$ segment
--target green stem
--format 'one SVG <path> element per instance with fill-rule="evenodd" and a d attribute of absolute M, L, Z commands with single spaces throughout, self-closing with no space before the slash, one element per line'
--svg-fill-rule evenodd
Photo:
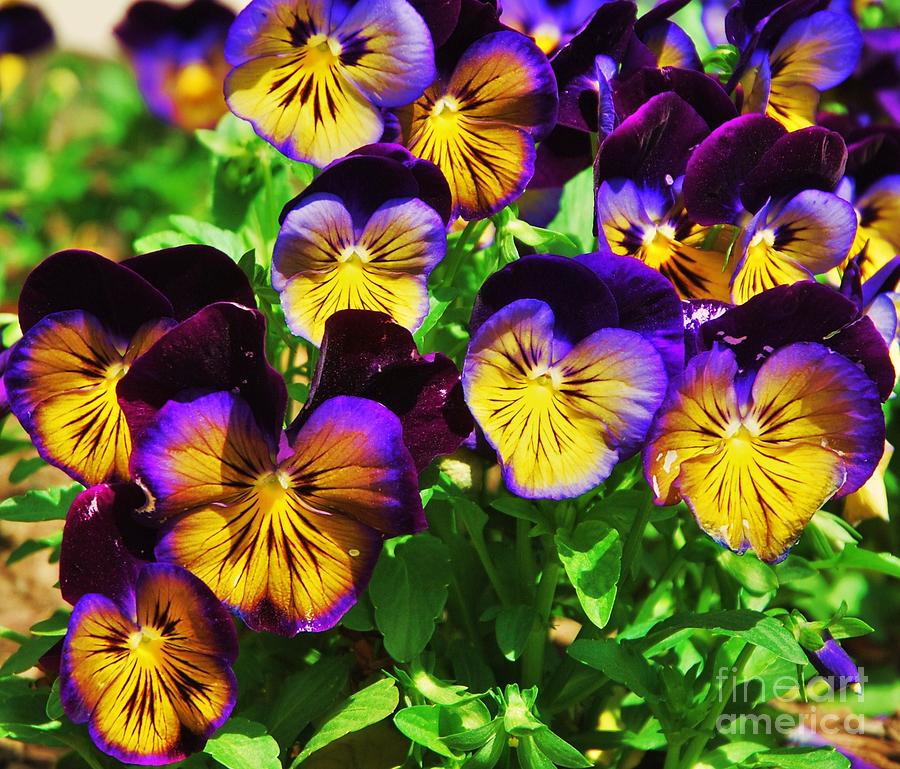
<path fill-rule="evenodd" d="M 545 652 L 547 644 L 547 630 L 549 626 L 551 612 L 562 568 L 553 542 L 547 538 L 544 543 L 544 562 L 535 602 L 535 608 L 538 615 L 538 625 L 532 630 L 525 647 L 522 659 L 522 683 L 526 688 L 540 683 L 543 670 Z"/>
<path fill-rule="evenodd" d="M 640 510 L 636 521 L 629 533 L 624 545 L 621 563 L 621 578 L 619 586 L 619 591 L 631 577 L 631 572 L 636 554 L 643 540 L 644 533 L 652 511 L 652 496 L 648 494 L 644 504 Z"/>
<path fill-rule="evenodd" d="M 694 766 L 704 751 L 709 741 L 715 734 L 716 723 L 731 700 L 727 693 L 733 690 L 746 664 L 753 652 L 755 647 L 750 644 L 746 644 L 738 656 L 734 666 L 733 675 L 726 684 L 716 690 L 715 699 L 711 708 L 703 722 L 699 727 L 699 734 L 689 743 L 679 763 L 680 769 L 689 769 Z"/>
<path fill-rule="evenodd" d="M 529 521 L 522 519 L 516 519 L 516 559 L 518 570 L 520 596 L 522 603 L 529 603 L 534 587 L 534 563 L 530 537 L 528 533 L 531 525 Z"/>
<path fill-rule="evenodd" d="M 448 272 L 444 280 L 442 281 L 444 285 L 452 285 L 463 259 L 473 235 L 479 223 L 478 221 L 469 221 L 455 243 L 452 251 L 448 256 Z"/>
<path fill-rule="evenodd" d="M 470 539 L 488 578 L 495 592 L 503 605 L 508 606 L 514 602 L 502 581 L 489 553 L 481 530 L 468 527 L 460 516 L 461 523 L 468 531 Z"/>

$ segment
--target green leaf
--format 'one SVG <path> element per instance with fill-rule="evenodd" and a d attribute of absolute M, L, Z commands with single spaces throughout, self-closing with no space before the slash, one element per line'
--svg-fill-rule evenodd
<path fill-rule="evenodd" d="M 462 765 L 462 769 L 492 769 L 496 766 L 504 752 L 506 745 L 506 739 L 500 730 L 495 735 L 490 738 L 478 752 L 473 755 Z"/>
<path fill-rule="evenodd" d="M 8 657 L 0 668 L 0 676 L 6 676 L 12 674 L 21 673 L 36 665 L 40 658 L 60 640 L 57 636 L 32 636 L 24 641 L 19 648 Z"/>
<path fill-rule="evenodd" d="M 497 615 L 495 626 L 495 633 L 498 646 L 506 659 L 513 661 L 517 660 L 521 655 L 531 631 L 537 620 L 537 615 L 533 607 L 521 604 L 502 608 Z"/>
<path fill-rule="evenodd" d="M 393 680 L 384 678 L 357 692 L 344 701 L 322 724 L 300 753 L 291 764 L 291 769 L 299 765 L 313 753 L 347 734 L 361 730 L 390 716 L 396 708 L 399 701 L 399 692 Z"/>
<path fill-rule="evenodd" d="M 55 520 L 65 520 L 66 514 L 71 504 L 84 487 L 78 483 L 68 487 L 59 487 L 46 490 L 33 490 L 19 496 L 7 499 L 0 503 L 0 520 L 20 522 L 33 522 Z"/>
<path fill-rule="evenodd" d="M 386 650 L 395 660 L 406 662 L 418 655 L 425 647 L 433 634 L 436 620 L 443 610 L 446 601 L 451 575 L 448 548 L 440 541 L 427 533 L 396 538 L 387 541 L 374 571 L 369 588 L 369 592 L 375 611 L 376 624 L 383 635 Z"/>
<path fill-rule="evenodd" d="M 52 551 L 49 557 L 50 562 L 55 562 L 58 558 L 58 550 L 61 545 L 63 533 L 61 529 L 44 537 L 27 539 L 18 545 L 7 557 L 6 564 L 11 565 L 31 555 L 50 548 Z"/>
<path fill-rule="evenodd" d="M 38 636 L 64 636 L 67 631 L 69 619 L 71 615 L 71 611 L 64 609 L 57 609 L 50 617 L 37 623 L 30 628 L 31 633 Z"/>
<path fill-rule="evenodd" d="M 422 705 L 405 708 L 399 711 L 394 718 L 394 723 L 398 730 L 414 743 L 421 745 L 437 754 L 450 758 L 456 758 L 456 753 L 445 745 L 441 738 L 441 716 L 442 706 L 436 705 Z"/>
<path fill-rule="evenodd" d="M 620 574 L 622 547 L 618 532 L 599 521 L 585 521 L 577 526 L 571 535 L 561 532 L 557 534 L 555 539 L 557 551 L 582 607 L 590 621 L 599 628 L 603 628 L 608 622 L 616 598 L 617 584 Z"/>
<path fill-rule="evenodd" d="M 264 725 L 239 717 L 234 717 L 227 721 L 206 744 L 204 752 L 229 769 L 281 769 L 278 744 L 272 736 L 267 733 Z"/>
<path fill-rule="evenodd" d="M 564 187 L 559 212 L 548 226 L 550 230 L 566 233 L 577 241 L 580 247 L 580 253 L 587 253 L 594 250 L 595 239 L 593 234 L 594 222 L 594 191 L 593 168 L 587 168 L 569 181 Z"/>
<path fill-rule="evenodd" d="M 531 735 L 528 735 L 520 738 L 517 747 L 517 755 L 521 769 L 554 769 L 554 764 L 543 753 L 535 743 Z"/>
<path fill-rule="evenodd" d="M 857 544 L 849 543 L 833 558 L 814 562 L 812 566 L 819 569 L 828 569 L 837 567 L 850 568 L 884 573 L 896 579 L 900 579 L 900 558 L 886 552 L 877 552 L 861 548 Z"/>
<path fill-rule="evenodd" d="M 749 555 L 739 556 L 727 550 L 722 549 L 717 555 L 717 559 L 719 566 L 749 592 L 755 595 L 762 595 L 777 590 L 779 583 L 775 572 L 772 567 Z"/>
<path fill-rule="evenodd" d="M 571 237 L 551 230 L 533 226 L 526 222 L 517 218 L 509 221 L 506 226 L 509 232 L 517 239 L 523 243 L 534 248 L 537 253 L 551 253 L 563 256 L 573 257 L 582 253 L 581 247 Z"/>
<path fill-rule="evenodd" d="M 783 748 L 755 753 L 742 763 L 740 767 L 771 767 L 775 769 L 849 769 L 851 764 L 847 758 L 831 748 Z"/>
<path fill-rule="evenodd" d="M 548 759 L 555 765 L 569 769 L 587 769 L 593 766 L 593 762 L 590 761 L 579 751 L 547 728 L 538 731 L 532 737 L 535 744 Z"/>
<path fill-rule="evenodd" d="M 862 636 L 874 632 L 874 628 L 859 618 L 845 617 L 827 625 L 834 639 L 839 639 Z"/>
<path fill-rule="evenodd" d="M 60 698 L 60 678 L 57 677 L 54 681 L 47 702 L 45 709 L 46 715 L 52 721 L 61 721 L 65 717 L 64 712 Z"/>
<path fill-rule="evenodd" d="M 13 484 L 20 483 L 38 471 L 47 466 L 45 461 L 39 457 L 28 457 L 19 460 L 13 468 L 9 475 L 9 482 Z"/>
<path fill-rule="evenodd" d="M 267 721 L 268 731 L 283 750 L 287 750 L 297 736 L 313 720 L 320 716 L 333 706 L 347 682 L 351 661 L 350 657 L 324 657 L 310 667 L 289 675 L 279 689 L 277 697 L 268 712 L 272 715 Z"/>
<path fill-rule="evenodd" d="M 653 669 L 647 660 L 633 648 L 633 643 L 611 639 L 577 640 L 569 647 L 568 654 L 575 659 L 604 673 L 609 679 L 624 685 L 640 697 L 651 702 L 659 699 L 658 679 Z"/>
<path fill-rule="evenodd" d="M 718 611 L 699 614 L 687 614 L 677 615 L 655 626 L 645 639 L 645 647 L 647 648 L 683 629 L 704 629 L 714 634 L 741 638 L 749 643 L 768 649 L 779 657 L 798 664 L 806 664 L 807 657 L 791 633 L 776 619 L 756 611 L 746 610 Z"/>
<path fill-rule="evenodd" d="M 487 744 L 490 739 L 502 728 L 502 721 L 495 720 L 476 728 L 467 730 L 444 737 L 444 741 L 450 748 L 461 751 L 468 752 L 478 749 Z"/>

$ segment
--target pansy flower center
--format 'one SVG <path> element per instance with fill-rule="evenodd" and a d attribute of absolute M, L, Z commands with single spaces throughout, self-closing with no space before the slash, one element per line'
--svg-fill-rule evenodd
<path fill-rule="evenodd" d="M 662 224 L 650 227 L 643 233 L 640 258 L 650 266 L 657 268 L 670 260 L 673 249 L 673 242 L 676 238 L 675 228 L 668 224 Z"/>
<path fill-rule="evenodd" d="M 191 62 L 179 70 L 174 83 L 175 98 L 190 101 L 201 101 L 214 95 L 218 96 L 221 89 L 221 81 L 216 79 L 211 70 L 207 65 L 201 62 Z"/>
<path fill-rule="evenodd" d="M 355 245 L 345 248 L 339 255 L 338 260 L 347 268 L 358 270 L 362 270 L 365 264 L 369 262 L 371 257 L 367 250 L 363 247 L 359 245 Z"/>
<path fill-rule="evenodd" d="M 447 95 L 437 100 L 431 110 L 429 120 L 432 125 L 433 130 L 447 134 L 451 134 L 455 131 L 460 115 L 460 103 L 455 97 Z"/>
<path fill-rule="evenodd" d="M 307 41 L 304 48 L 305 59 L 304 64 L 314 69 L 330 70 L 339 63 L 342 49 L 340 42 L 324 34 L 320 33 L 311 36 Z"/>
<path fill-rule="evenodd" d="M 536 44 L 544 54 L 549 55 L 554 52 L 561 42 L 562 36 L 561 30 L 554 24 L 548 22 L 544 22 L 534 27 L 531 34 Z"/>
<path fill-rule="evenodd" d="M 292 483 L 289 474 L 280 470 L 265 473 L 258 477 L 254 484 L 254 490 L 259 502 L 260 509 L 265 513 L 271 513 L 283 509 L 285 501 L 290 494 Z"/>
<path fill-rule="evenodd" d="M 163 654 L 166 642 L 161 632 L 152 626 L 142 626 L 139 630 L 129 634 L 127 644 L 131 654 L 135 660 L 148 665 L 157 665 L 163 661 Z"/>

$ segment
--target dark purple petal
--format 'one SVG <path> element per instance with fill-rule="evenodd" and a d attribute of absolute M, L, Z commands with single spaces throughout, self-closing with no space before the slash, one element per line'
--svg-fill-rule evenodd
<path fill-rule="evenodd" d="M 867 188 L 884 176 L 900 173 L 900 126 L 873 126 L 853 133 L 848 140 L 848 156 L 846 173 L 855 180 L 857 193 L 861 195 Z"/>
<path fill-rule="evenodd" d="M 351 152 L 349 156 L 371 156 L 391 158 L 401 163 L 411 172 L 419 186 L 418 197 L 437 211 L 445 221 L 449 223 L 452 209 L 452 197 L 448 182 L 439 168 L 432 162 L 418 158 L 411 153 L 403 145 L 392 143 L 380 143 L 363 147 Z"/>
<path fill-rule="evenodd" d="M 284 380 L 265 360 L 265 320 L 261 313 L 232 303 L 217 303 L 203 309 L 171 330 L 135 362 L 118 384 L 117 393 L 133 436 L 137 437 L 153 422 L 158 411 L 170 400 L 177 400 L 180 392 L 196 396 L 198 391 L 237 391 L 249 403 L 260 426 L 271 434 L 278 434 L 281 428 L 287 397 Z"/>
<path fill-rule="evenodd" d="M 618 324 L 621 328 L 637 332 L 653 344 L 665 364 L 667 374 L 672 379 L 680 374 L 684 365 L 684 332 L 681 302 L 671 282 L 659 272 L 633 257 L 596 252 L 576 257 L 576 261 L 587 266 L 601 279 L 612 294 L 618 308 L 619 318 Z"/>
<path fill-rule="evenodd" d="M 126 260 L 122 264 L 137 273 L 163 294 L 171 303 L 177 320 L 184 320 L 208 305 L 218 302 L 232 302 L 252 308 L 256 306 L 254 293 L 245 274 L 231 258 L 217 249 L 203 245 L 186 245 L 153 252 Z"/>
<path fill-rule="evenodd" d="M 459 19 L 462 4 L 460 0 L 409 0 L 410 4 L 416 9 L 423 18 L 431 33 L 435 48 L 442 46 L 453 32 Z"/>
<path fill-rule="evenodd" d="M 595 183 L 615 178 L 628 178 L 649 186 L 661 187 L 683 174 L 692 148 L 703 140 L 709 133 L 708 125 L 696 111 L 675 93 L 667 92 L 653 97 L 615 129 L 600 146 L 595 163 Z"/>
<path fill-rule="evenodd" d="M 652 97 L 665 92 L 674 92 L 692 107 L 706 122 L 709 127 L 716 128 L 737 117 L 737 111 L 730 97 L 713 77 L 693 70 L 674 67 L 651 67 L 638 70 L 626 80 L 616 82 L 612 90 L 617 112 L 622 119 L 635 112 Z"/>
<path fill-rule="evenodd" d="M 589 267 L 569 258 L 552 255 L 529 255 L 510 263 L 487 279 L 476 296 L 469 327 L 471 336 L 496 312 L 515 301 L 522 299 L 537 299 L 549 305 L 555 316 L 554 334 L 574 344 L 600 328 L 619 326 L 619 314 L 613 294 L 603 281 Z"/>
<path fill-rule="evenodd" d="M 636 15 L 636 5 L 628 0 L 614 0 L 600 6 L 586 25 L 552 58 L 551 62 L 561 93 L 570 81 L 580 76 L 593 75 L 596 56 L 607 56 L 617 62 L 621 61 L 627 49 L 631 38 Z"/>
<path fill-rule="evenodd" d="M 405 148 L 392 144 L 375 144 L 363 148 L 331 164 L 302 192 L 284 206 L 279 220 L 283 225 L 286 215 L 313 194 L 330 194 L 339 197 L 360 225 L 364 224 L 375 210 L 389 200 L 403 198 L 419 198 L 434 208 L 446 222 L 450 217 L 451 199 L 449 186 L 440 170 L 430 162 L 413 157 Z"/>
<path fill-rule="evenodd" d="M 684 329 L 685 362 L 707 349 L 702 339 L 701 329 L 704 324 L 720 316 L 727 310 L 731 308 L 731 304 L 717 300 L 705 299 L 682 300 L 682 310 Z"/>
<path fill-rule="evenodd" d="M 743 209 L 740 197 L 741 186 L 764 155 L 787 131 L 780 123 L 764 115 L 748 114 L 734 119 L 715 129 L 693 152 L 687 166 L 683 187 L 685 206 L 692 220 L 703 225 L 734 222 Z"/>
<path fill-rule="evenodd" d="M 527 189 L 545 189 L 559 188 L 580 172 L 590 167 L 593 161 L 591 135 L 587 132 L 557 125 L 546 139 L 540 143 L 537 149 L 534 174 Z"/>
<path fill-rule="evenodd" d="M 122 602 L 132 590 L 139 572 L 144 564 L 154 560 L 153 551 L 157 537 L 156 530 L 140 524 L 136 519 L 136 511 L 148 502 L 143 491 L 138 485 L 122 483 L 94 486 L 81 493 L 74 501 L 67 514 L 60 554 L 60 587 L 63 599 L 74 605 L 84 594 L 100 593 L 117 602 Z"/>
<path fill-rule="evenodd" d="M 440 354 L 420 356 L 410 333 L 383 313 L 361 310 L 345 310 L 332 315 L 327 321 L 316 372 L 303 411 L 287 431 L 291 440 L 318 405 L 335 396 L 344 395 L 363 397 L 383 404 L 398 416 L 403 427 L 403 439 L 420 473 L 435 457 L 455 451 L 474 429 L 474 423 L 463 400 L 459 370 L 451 360 Z"/>
<path fill-rule="evenodd" d="M 786 198 L 806 189 L 816 189 L 830 192 L 835 189 L 843 176 L 847 159 L 847 149 L 841 134 L 815 126 L 789 133 L 779 138 L 762 157 L 741 188 L 741 199 L 747 209 L 755 214 L 769 198 L 777 199 Z"/>
<path fill-rule="evenodd" d="M 814 651 L 805 649 L 807 656 L 820 675 L 827 680 L 834 690 L 840 690 L 850 686 L 859 685 L 859 672 L 856 665 L 848 654 L 834 639 L 826 629 L 822 634 L 825 643 L 823 647 Z"/>
<path fill-rule="evenodd" d="M 39 8 L 29 4 L 21 3 L 0 8 L 0 54 L 16 54 L 21 55 L 34 53 L 52 44 L 54 40 L 54 34 L 52 28 Z"/>
<path fill-rule="evenodd" d="M 56 253 L 34 268 L 26 280 L 19 297 L 19 320 L 24 333 L 43 318 L 53 313 L 70 310 L 83 310 L 92 314 L 110 330 L 130 339 L 138 328 L 149 321 L 173 315 L 173 308 L 167 299 L 149 283 L 132 270 L 90 251 L 68 250 Z"/>
<path fill-rule="evenodd" d="M 497 0 L 461 0 L 459 13 L 456 26 L 440 46 L 435 48 L 435 56 L 439 77 L 449 77 L 466 50 L 475 42 L 488 34 L 510 29 L 499 20 L 500 12 Z"/>
<path fill-rule="evenodd" d="M 154 0 L 141 0 L 130 7 L 126 16 L 115 28 L 114 33 L 122 45 L 131 52 L 154 47 L 167 38 L 174 42 L 188 43 L 207 37 L 223 44 L 229 28 L 235 17 L 232 10 L 212 0 L 196 0 L 181 8 Z"/>
<path fill-rule="evenodd" d="M 894 388 L 894 373 L 887 346 L 869 317 L 859 317 L 857 305 L 828 286 L 810 280 L 769 289 L 703 325 L 700 330 L 703 350 L 710 350 L 714 344 L 724 345 L 734 350 L 739 366 L 743 369 L 756 370 L 771 353 L 780 348 L 796 342 L 815 342 L 826 346 L 862 366 L 877 386 L 882 400 L 886 400 Z"/>

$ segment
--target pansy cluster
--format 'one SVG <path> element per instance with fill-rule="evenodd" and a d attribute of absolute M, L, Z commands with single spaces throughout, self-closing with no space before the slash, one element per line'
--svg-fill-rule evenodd
<path fill-rule="evenodd" d="M 288 635 L 334 628 L 366 588 L 386 539 L 426 529 L 419 479 L 435 458 L 461 449 L 499 465 L 507 490 L 526 499 L 561 500 L 593 492 L 623 462 L 636 456 L 657 505 L 685 503 L 701 528 L 724 547 L 774 564 L 785 557 L 815 513 L 832 498 L 853 498 L 857 517 L 878 506 L 877 469 L 886 449 L 882 404 L 893 394 L 898 343 L 900 136 L 875 110 L 863 120 L 831 113 L 825 95 L 855 72 L 865 43 L 853 16 L 820 0 L 759 3 L 747 0 L 705 15 L 712 41 L 726 40 L 730 66 L 708 73 L 691 37 L 671 19 L 686 3 L 667 0 L 641 16 L 632 1 L 499 3 L 488 0 L 254 0 L 235 18 L 212 1 L 198 0 L 177 12 L 156 2 L 139 2 L 118 29 L 154 113 L 187 129 L 212 124 L 226 106 L 286 157 L 317 166 L 313 181 L 284 205 L 273 253 L 263 255 L 282 314 L 264 316 L 246 274 L 224 253 L 200 244 L 162 250 L 115 263 L 86 250 L 56 253 L 31 272 L 18 301 L 22 338 L 5 357 L 5 398 L 44 459 L 86 486 L 68 512 L 60 559 L 61 593 L 75 608 L 60 658 L 62 704 L 102 750 L 128 763 L 156 764 L 178 760 L 201 748 L 236 705 L 234 614 L 251 630 Z M 574 257 L 530 252 L 480 273 L 473 256 L 492 236 L 460 249 L 474 221 L 490 219 L 500 237 L 501 210 L 519 200 L 555 209 L 562 185 L 589 168 L 594 192 L 579 202 L 595 222 L 596 248 Z M 451 270 L 478 274 L 475 298 L 449 297 L 468 318 L 462 355 L 423 354 L 413 334 L 435 325 L 433 288 Z M 317 361 L 297 415 L 282 376 L 267 360 L 267 322 L 280 319 Z"/>

